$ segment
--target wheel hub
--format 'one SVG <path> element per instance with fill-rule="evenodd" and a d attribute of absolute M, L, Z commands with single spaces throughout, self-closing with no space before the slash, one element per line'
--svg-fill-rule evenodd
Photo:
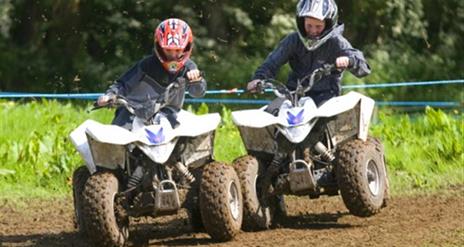
<path fill-rule="evenodd" d="M 372 195 L 376 196 L 379 194 L 380 188 L 380 177 L 378 168 L 376 164 L 373 160 L 370 160 L 367 165 L 367 179 L 369 190 Z"/>
<path fill-rule="evenodd" d="M 239 218 L 240 214 L 240 207 L 239 196 L 237 186 L 235 182 L 233 180 L 229 185 L 229 187 L 228 192 L 229 190 L 228 196 L 229 206 L 230 212 L 235 221 L 236 220 Z"/>

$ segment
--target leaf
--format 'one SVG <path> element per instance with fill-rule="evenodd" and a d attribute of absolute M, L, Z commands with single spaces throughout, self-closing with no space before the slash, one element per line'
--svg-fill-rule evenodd
<path fill-rule="evenodd" d="M 4 169 L 0 169 L 0 176 L 10 175 L 15 174 L 15 171 L 13 170 Z"/>

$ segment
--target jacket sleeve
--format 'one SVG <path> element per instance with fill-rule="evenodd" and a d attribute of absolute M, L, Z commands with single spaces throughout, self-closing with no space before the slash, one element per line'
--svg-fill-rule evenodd
<path fill-rule="evenodd" d="M 353 67 L 349 69 L 351 73 L 357 77 L 363 77 L 368 75 L 371 73 L 371 69 L 364 56 L 362 52 L 357 49 L 353 48 L 351 44 L 344 38 L 344 37 L 340 36 L 337 40 L 337 44 L 340 50 L 337 56 L 346 56 L 352 58 L 354 61 Z"/>
<path fill-rule="evenodd" d="M 281 66 L 287 63 L 294 49 L 295 45 L 295 39 L 299 38 L 295 35 L 290 34 L 283 39 L 278 45 L 268 56 L 265 60 L 263 64 L 257 69 L 252 79 L 263 79 L 274 78 Z"/>
<path fill-rule="evenodd" d="M 193 84 L 188 83 L 187 86 L 187 90 L 190 96 L 196 98 L 202 97 L 204 96 L 206 92 L 207 84 L 206 80 L 203 77 L 199 82 L 191 83 Z M 186 64 L 186 73 L 191 70 L 197 69 L 197 66 L 193 61 L 189 60 L 188 61 Z"/>
<path fill-rule="evenodd" d="M 139 83 L 143 76 L 143 74 L 140 65 L 140 61 L 133 66 L 110 86 L 108 90 L 107 89 L 106 94 L 116 94 L 126 96 L 131 92 L 132 88 L 133 88 Z"/>

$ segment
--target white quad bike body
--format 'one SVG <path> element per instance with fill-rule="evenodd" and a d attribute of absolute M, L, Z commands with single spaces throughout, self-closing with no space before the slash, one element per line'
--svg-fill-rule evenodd
<path fill-rule="evenodd" d="M 178 114 L 179 126 L 173 129 L 170 123 L 165 117 L 161 117 L 159 123 L 147 126 L 143 124 L 144 120 L 136 117 L 134 119 L 132 132 L 126 129 L 115 125 L 102 124 L 92 120 L 88 120 L 83 123 L 70 134 L 72 142 L 84 160 L 91 174 L 97 172 L 97 167 L 101 167 L 114 170 L 118 168 L 124 169 L 126 164 L 127 156 L 127 149 L 139 148 L 153 163 L 163 164 L 168 161 L 178 141 L 182 137 L 186 137 L 194 142 L 191 146 L 190 153 L 183 153 L 185 159 L 182 165 L 187 167 L 196 161 L 206 158 L 212 159 L 213 155 L 213 151 L 212 144 L 214 136 L 214 132 L 220 122 L 220 115 L 217 113 L 199 116 L 182 109 Z"/>
<path fill-rule="evenodd" d="M 375 100 L 356 92 L 350 92 L 345 95 L 332 98 L 318 107 L 310 97 L 302 96 L 314 85 L 315 74 L 312 74 L 308 88 L 304 88 L 299 83 L 297 90 L 292 92 L 285 88 L 278 89 L 271 83 L 266 83 L 278 97 L 284 99 L 277 114 L 272 114 L 266 110 L 268 106 L 257 109 L 236 111 L 232 113 L 232 118 L 239 130 L 248 155 L 237 159 L 234 164 L 241 181 L 244 194 L 244 230 L 266 229 L 270 226 L 282 200 L 274 200 L 284 194 L 307 196 L 317 198 L 321 195 L 338 195 L 340 190 L 347 207 L 351 213 L 360 216 L 369 216 L 378 212 L 388 195 L 388 183 L 384 161 L 383 145 L 376 139 L 368 136 L 368 131 L 375 104 Z M 264 188 L 262 182 L 272 162 L 278 164 L 278 173 L 272 175 L 272 189 Z M 329 66 L 314 73 L 327 73 L 334 68 Z M 274 161 L 279 154 L 281 158 L 278 162 Z M 252 187 L 248 190 L 243 188 Z M 351 182 L 355 180 L 360 183 Z"/>
<path fill-rule="evenodd" d="M 175 214 L 183 207 L 187 209 L 192 226 L 196 230 L 206 230 L 214 239 L 224 241 L 232 239 L 240 229 L 242 217 L 242 205 L 240 188 L 237 176 L 233 168 L 222 163 L 214 161 L 213 147 L 215 131 L 221 121 L 218 113 L 198 115 L 182 110 L 177 113 L 177 125 L 174 129 L 166 115 L 161 112 L 162 103 L 154 103 L 152 117 L 145 119 L 135 114 L 130 130 L 114 125 L 102 124 L 92 120 L 85 121 L 70 134 L 71 140 L 87 166 L 78 168 L 73 175 L 73 191 L 76 221 L 80 232 L 87 236 L 95 246 L 122 246 L 127 245 L 129 230 L 129 217 L 156 216 Z M 124 97 L 118 95 L 119 104 L 132 113 L 137 112 Z M 169 95 L 170 86 L 165 92 Z"/>
<path fill-rule="evenodd" d="M 292 143 L 297 144 L 302 142 L 310 133 L 317 121 L 321 118 L 328 118 L 338 116 L 339 120 L 351 121 L 342 130 L 342 132 L 349 132 L 350 135 L 356 134 L 357 138 L 366 141 L 368 134 L 368 128 L 375 104 L 374 100 L 359 93 L 351 92 L 343 96 L 335 97 L 326 102 L 318 109 L 311 97 L 304 97 L 299 100 L 299 107 L 293 107 L 289 99 L 283 102 L 277 117 L 265 111 L 266 106 L 256 110 L 245 110 L 232 112 L 232 118 L 234 122 L 240 129 L 247 150 L 256 151 L 273 152 L 268 147 L 275 145 L 271 138 L 259 138 L 253 137 L 248 131 L 261 135 L 254 131 L 265 130 L 268 128 L 276 128 L 280 132 Z M 341 137 L 334 136 L 332 141 L 339 142 Z"/>

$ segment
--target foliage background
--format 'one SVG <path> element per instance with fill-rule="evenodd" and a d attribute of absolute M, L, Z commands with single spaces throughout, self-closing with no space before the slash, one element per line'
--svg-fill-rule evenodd
<path fill-rule="evenodd" d="M 160 21 L 169 17 L 178 17 L 184 19 L 191 25 L 195 35 L 194 59 L 206 73 L 210 89 L 243 87 L 256 68 L 279 41 L 287 34 L 294 31 L 294 13 L 297 0 L 280 1 L 212 0 L 132 1 L 124 0 L 0 0 L 0 91 L 69 92 L 89 92 L 102 91 L 134 63 L 152 51 L 152 32 Z M 464 52 L 462 48 L 464 33 L 464 1 L 458 0 L 437 1 L 431 0 L 338 0 L 340 19 L 346 24 L 345 35 L 354 46 L 364 51 L 373 70 L 373 74 L 363 79 L 356 79 L 347 73 L 345 83 L 352 84 L 401 81 L 464 79 Z M 375 99 L 390 100 L 463 100 L 462 86 L 441 87 L 401 88 L 367 91 Z M 284 68 L 279 78 L 284 80 L 288 68 Z"/>

